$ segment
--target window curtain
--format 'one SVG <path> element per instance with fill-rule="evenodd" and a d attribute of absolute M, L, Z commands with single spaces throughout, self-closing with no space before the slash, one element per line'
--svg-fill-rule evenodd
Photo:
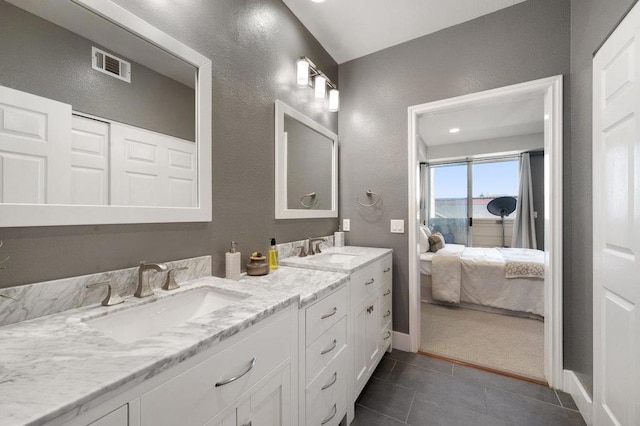
<path fill-rule="evenodd" d="M 524 153 L 521 159 L 519 176 L 520 178 L 518 194 L 518 199 L 511 246 L 515 248 L 524 248 L 537 249 L 534 215 L 532 181 L 531 176 L 530 157 L 528 153 Z"/>
<path fill-rule="evenodd" d="M 425 163 L 420 163 L 420 171 L 419 175 L 420 185 L 420 222 L 423 226 L 428 224 L 427 210 L 428 192 L 428 165 Z"/>

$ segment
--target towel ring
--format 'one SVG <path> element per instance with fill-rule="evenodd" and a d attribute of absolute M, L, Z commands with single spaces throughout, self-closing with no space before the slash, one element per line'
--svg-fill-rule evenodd
<path fill-rule="evenodd" d="M 313 208 L 318 202 L 318 200 L 316 192 L 311 192 L 311 193 L 303 195 L 300 199 L 300 204 L 305 208 Z M 304 203 L 303 199 L 307 197 L 309 197 L 313 199 L 313 200 L 312 204 L 308 205 Z"/>
<path fill-rule="evenodd" d="M 365 204 L 361 202 L 358 198 L 356 200 L 361 206 L 366 207 L 370 207 L 374 206 L 380 201 L 380 197 L 377 193 L 370 190 L 366 190 L 366 196 L 369 197 L 375 197 L 375 201 L 374 201 L 370 204 Z"/>

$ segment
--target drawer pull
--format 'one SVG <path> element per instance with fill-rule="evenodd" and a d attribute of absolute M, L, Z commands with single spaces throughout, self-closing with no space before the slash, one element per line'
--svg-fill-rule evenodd
<path fill-rule="evenodd" d="M 255 365 L 258 357 L 254 357 L 251 362 L 248 368 L 243 372 L 237 376 L 227 379 L 221 381 L 216 383 L 214 387 L 220 387 L 235 381 L 239 379 L 251 371 Z"/>
<path fill-rule="evenodd" d="M 323 420 L 322 419 L 321 425 L 323 425 L 329 422 L 334 418 L 337 413 L 337 406 L 335 403 L 332 408 L 332 412 L 331 416 Z"/>
<path fill-rule="evenodd" d="M 374 283 L 375 281 L 374 277 L 373 279 L 372 277 L 371 281 L 365 282 L 365 285 L 369 285 Z"/>
<path fill-rule="evenodd" d="M 333 379 L 331 382 L 323 386 L 322 386 L 321 390 L 324 390 L 329 388 L 335 384 L 337 380 L 337 372 L 334 372 Z"/>
<path fill-rule="evenodd" d="M 388 312 L 382 317 L 385 318 L 386 318 L 390 316 L 391 314 L 390 310 L 386 311 Z"/>
<path fill-rule="evenodd" d="M 391 292 L 391 290 L 387 290 L 383 295 L 384 296 L 388 296 Z"/>
<path fill-rule="evenodd" d="M 391 267 L 388 267 L 382 272 L 386 273 L 390 271 L 391 269 Z"/>
<path fill-rule="evenodd" d="M 373 312 L 374 308 L 374 306 L 372 305 L 367 308 L 367 311 L 370 315 Z"/>
<path fill-rule="evenodd" d="M 336 314 L 337 312 L 337 307 L 334 307 L 331 313 L 322 315 L 321 318 L 321 319 L 325 319 L 330 317 Z"/>
<path fill-rule="evenodd" d="M 335 349 L 337 345 L 337 341 L 338 340 L 334 339 L 331 347 L 322 351 L 321 350 L 321 355 L 327 354 L 328 353 Z"/>
<path fill-rule="evenodd" d="M 387 336 L 383 338 L 385 339 L 383 340 L 386 340 L 390 338 L 391 334 L 391 332 L 389 331 L 387 331 Z"/>

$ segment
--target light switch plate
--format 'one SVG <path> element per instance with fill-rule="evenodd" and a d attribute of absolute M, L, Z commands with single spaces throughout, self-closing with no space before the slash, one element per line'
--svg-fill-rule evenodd
<path fill-rule="evenodd" d="M 391 233 L 404 233 L 404 220 L 391 220 L 391 230 L 390 228 Z"/>
<path fill-rule="evenodd" d="M 533 215 L 535 220 L 536 219 L 538 218 L 538 212 L 536 211 L 535 210 Z"/>
<path fill-rule="evenodd" d="M 342 230 L 347 232 L 350 231 L 350 219 L 343 219 L 343 223 Z"/>

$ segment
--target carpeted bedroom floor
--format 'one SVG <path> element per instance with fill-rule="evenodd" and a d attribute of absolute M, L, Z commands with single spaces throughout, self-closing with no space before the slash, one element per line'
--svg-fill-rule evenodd
<path fill-rule="evenodd" d="M 544 356 L 543 352 L 544 336 L 544 322 L 539 320 L 484 312 L 461 308 L 451 308 L 422 302 L 422 334 L 420 351 L 434 354 L 540 380 L 544 380 Z"/>

